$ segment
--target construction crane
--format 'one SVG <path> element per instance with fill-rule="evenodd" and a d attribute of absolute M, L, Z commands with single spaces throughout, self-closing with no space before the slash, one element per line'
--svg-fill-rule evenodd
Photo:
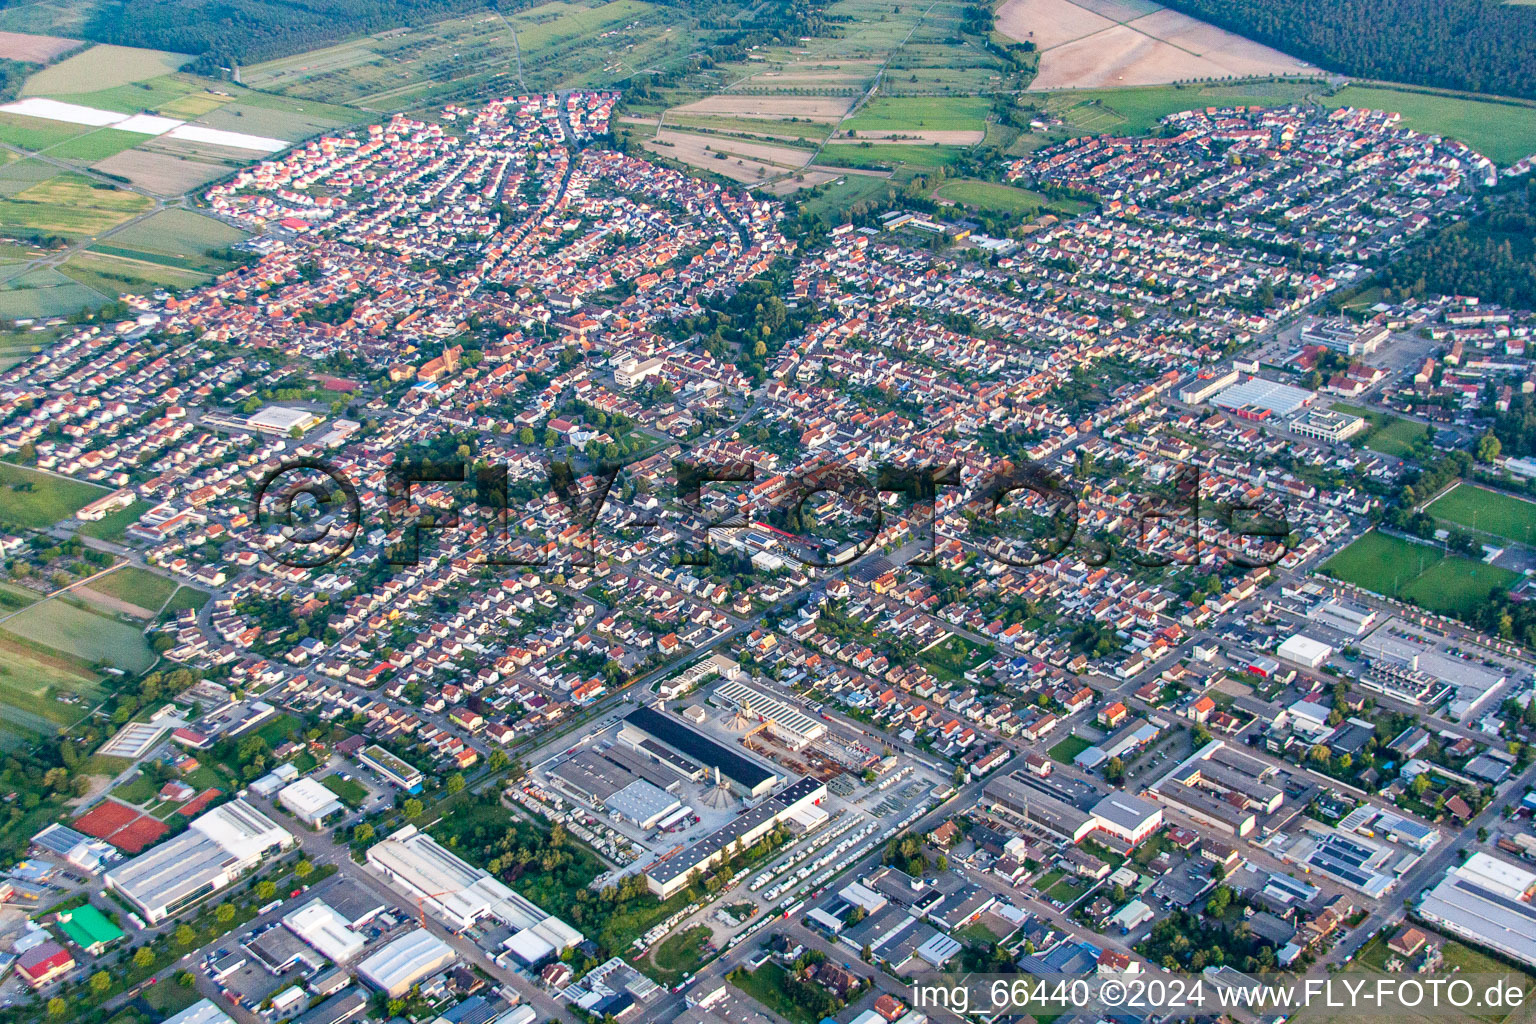
<path fill-rule="evenodd" d="M 429 899 L 436 899 L 441 896 L 453 894 L 463 890 L 446 890 L 440 892 L 418 896 L 416 900 L 419 920 L 422 927 L 426 928 L 426 920 L 424 910 L 424 900 Z"/>

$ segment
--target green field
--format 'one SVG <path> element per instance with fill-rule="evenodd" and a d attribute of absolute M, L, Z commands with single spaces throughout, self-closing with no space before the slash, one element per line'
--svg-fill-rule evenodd
<path fill-rule="evenodd" d="M 1461 96 L 1410 90 L 1349 85 L 1333 96 L 1321 98 L 1321 102 L 1328 107 L 1352 106 L 1394 111 L 1401 114 L 1404 126 L 1429 134 L 1441 135 L 1460 140 L 1500 165 L 1507 165 L 1536 152 L 1536 103 L 1496 102 Z"/>
<path fill-rule="evenodd" d="M 52 146 L 46 150 L 46 155 L 57 159 L 74 160 L 89 164 L 101 160 L 146 141 L 146 135 L 115 129 L 108 127 L 98 129 Z"/>
<path fill-rule="evenodd" d="M 829 143 L 823 150 L 818 164 L 867 169 L 898 169 L 905 167 L 914 169 L 920 173 L 953 164 L 965 149 L 953 146 L 907 144 L 901 143 L 881 144 L 850 142 Z"/>
<path fill-rule="evenodd" d="M 977 644 L 957 635 L 952 634 L 942 642 L 925 650 L 918 655 L 918 659 L 937 679 L 957 682 L 968 671 L 987 660 L 991 652 Z"/>
<path fill-rule="evenodd" d="M 794 1024 L 817 1024 L 817 1017 L 790 998 L 787 992 L 788 977 L 784 968 L 777 964 L 769 962 L 750 972 L 743 969 L 731 972 L 728 976 L 730 983 L 773 1012 Z"/>
<path fill-rule="evenodd" d="M 1446 555 L 1439 547 L 1415 543 L 1372 530 L 1329 559 L 1320 569 L 1322 573 L 1385 596 L 1410 602 L 1433 612 L 1451 615 L 1463 615 L 1476 608 L 1494 587 L 1509 588 L 1520 578 L 1515 572 L 1460 556 Z"/>
<path fill-rule="evenodd" d="M 81 523 L 76 532 L 84 536 L 111 541 L 120 541 L 124 538 L 126 529 L 134 523 L 146 511 L 152 506 L 146 502 L 136 500 L 127 507 L 112 513 L 97 521 Z"/>
<path fill-rule="evenodd" d="M 158 77 L 175 71 L 188 60 L 187 55 L 158 50 L 110 45 L 97 45 L 32 75 L 23 86 L 22 94 L 26 96 L 68 96 L 72 100 L 80 94 L 92 93 L 105 88 Z"/>
<path fill-rule="evenodd" d="M 1070 200 L 1054 200 L 1042 194 L 1030 190 L 992 182 L 963 180 L 944 183 L 937 191 L 937 195 L 980 210 L 1007 213 L 1018 213 L 1031 217 L 1037 216 L 1044 212 L 1052 212 L 1064 217 L 1076 216 L 1086 205 Z"/>
<path fill-rule="evenodd" d="M 1095 744 L 1085 738 L 1077 735 L 1069 735 L 1048 750 L 1049 756 L 1060 763 L 1068 765 L 1072 764 L 1075 757 Z"/>
<path fill-rule="evenodd" d="M 79 174 L 63 173 L 0 200 L 0 227 L 21 229 L 40 234 L 73 236 L 97 234 L 120 224 L 153 205 L 153 201 L 146 196 L 98 183 Z"/>
<path fill-rule="evenodd" d="M 340 774 L 332 774 L 321 780 L 322 784 L 350 807 L 357 808 L 367 799 L 368 793 L 367 788 L 354 779 L 343 779 Z"/>
<path fill-rule="evenodd" d="M 42 528 L 69 518 L 80 508 L 108 493 L 109 489 L 6 463 L 0 463 L 0 523 L 23 528 Z"/>
<path fill-rule="evenodd" d="M 1065 118 L 1070 135 L 1092 134 L 1104 132 L 1125 135 L 1147 134 L 1163 117 L 1173 113 L 1210 106 L 1250 105 L 1279 106 L 1301 101 L 1318 88 L 1317 83 L 1290 81 L 1261 81 L 1247 84 L 1191 86 L 1159 86 L 1096 90 L 1077 90 L 1052 94 L 1044 105 L 1047 111 Z"/>
<path fill-rule="evenodd" d="M 99 678 L 80 660 L 0 631 L 0 706 L 4 706 L 4 714 L 0 716 L 0 750 L 14 749 L 17 745 L 35 741 L 36 737 L 55 735 L 59 728 L 73 725 L 100 699 Z"/>
<path fill-rule="evenodd" d="M 171 208 L 162 210 L 112 235 L 109 241 L 97 243 L 91 251 L 184 270 L 217 272 L 228 268 L 228 263 L 209 254 L 214 251 L 230 246 L 246 237 L 239 230 L 215 219 L 188 210 Z"/>
<path fill-rule="evenodd" d="M 89 589 L 154 612 L 174 593 L 178 586 L 175 581 L 137 566 L 127 565 L 97 579 L 88 584 Z"/>
<path fill-rule="evenodd" d="M 705 947 L 712 935 L 710 928 L 702 924 L 673 933 L 666 938 L 653 952 L 652 959 L 657 975 L 656 980 L 669 986 L 677 983 L 686 974 L 697 969 L 702 963 Z"/>
<path fill-rule="evenodd" d="M 520 91 L 519 65 L 528 88 L 607 83 L 686 53 L 693 39 L 686 19 L 639 0 L 618 0 L 594 6 L 556 1 L 504 16 L 491 11 L 448 19 L 416 28 L 397 29 L 241 69 L 243 83 L 255 89 L 382 110 L 438 102 L 447 97 L 503 95 Z"/>
<path fill-rule="evenodd" d="M 156 660 L 140 630 L 132 625 L 75 606 L 58 599 L 37 604 L 5 620 L 0 629 L 94 664 L 104 664 L 134 672 L 146 670 Z"/>
<path fill-rule="evenodd" d="M 1526 545 L 1536 544 L 1536 503 L 1473 485 L 1463 484 L 1455 487 L 1430 504 L 1425 511 L 1443 521 Z"/>
<path fill-rule="evenodd" d="M 992 104 L 986 96 L 954 96 L 950 97 L 880 97 L 872 100 L 839 126 L 842 130 L 882 132 L 984 130 Z"/>
<path fill-rule="evenodd" d="M 1332 409 L 1365 418 L 1369 425 L 1366 434 L 1357 435 L 1368 449 L 1393 457 L 1402 458 L 1411 454 L 1417 442 L 1424 437 L 1427 427 L 1422 423 L 1369 408 L 1334 402 Z"/>
<path fill-rule="evenodd" d="M 206 592 L 187 586 L 183 586 L 178 589 L 164 609 L 166 614 L 173 614 L 185 609 L 200 610 L 212 596 Z"/>
<path fill-rule="evenodd" d="M 0 284 L 0 318 L 18 319 L 63 316 L 85 309 L 100 308 L 107 300 L 106 296 L 68 277 L 51 267 L 40 267 Z"/>

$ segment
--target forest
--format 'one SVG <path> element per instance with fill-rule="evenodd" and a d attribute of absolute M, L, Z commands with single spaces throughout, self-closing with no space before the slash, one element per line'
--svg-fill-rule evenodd
<path fill-rule="evenodd" d="M 1410 249 L 1399 261 L 1382 274 L 1379 282 L 1391 289 L 1392 298 L 1429 293 L 1472 296 L 1504 306 L 1523 309 L 1536 308 L 1536 191 L 1529 187 L 1524 192 L 1509 196 L 1484 215 L 1443 228 L 1424 244 Z"/>
<path fill-rule="evenodd" d="M 1165 0 L 1170 7 L 1264 43 L 1329 70 L 1361 77 L 1512 96 L 1536 97 L 1536 8 L 1477 0 Z"/>

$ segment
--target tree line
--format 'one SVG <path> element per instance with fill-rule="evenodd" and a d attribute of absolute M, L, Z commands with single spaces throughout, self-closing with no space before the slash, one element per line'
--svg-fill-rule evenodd
<path fill-rule="evenodd" d="M 1321 66 L 1352 75 L 1435 87 L 1536 98 L 1536 12 L 1529 7 L 1476 0 L 1168 0 L 1169 6 Z"/>

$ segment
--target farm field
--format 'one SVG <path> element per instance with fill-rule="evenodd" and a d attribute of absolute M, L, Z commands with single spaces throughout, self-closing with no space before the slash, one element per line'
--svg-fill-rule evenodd
<path fill-rule="evenodd" d="M 185 609 L 197 610 L 202 608 L 210 598 L 208 593 L 189 586 L 181 586 L 174 594 L 165 608 L 165 614 L 172 614 Z"/>
<path fill-rule="evenodd" d="M 14 749 L 16 745 L 53 733 L 78 721 L 100 699 L 99 678 L 79 660 L 0 631 L 0 706 L 4 706 L 4 714 L 0 716 L 0 750 Z"/>
<path fill-rule="evenodd" d="M 22 96 L 69 95 L 94 92 L 106 88 L 154 78 L 175 71 L 189 59 L 188 55 L 158 50 L 99 44 L 32 75 L 23 86 Z"/>
<path fill-rule="evenodd" d="M 153 201 L 144 196 L 98 183 L 77 174 L 65 172 L 0 200 L 0 227 L 22 229 L 36 233 L 78 236 L 96 234 L 116 226 L 151 207 Z"/>
<path fill-rule="evenodd" d="M 148 647 L 141 631 L 136 627 L 56 599 L 37 604 L 0 623 L 0 630 L 25 638 L 88 662 L 106 664 L 129 671 L 144 671 L 154 662 L 155 657 Z"/>
<path fill-rule="evenodd" d="M 134 565 L 127 565 L 94 580 L 88 586 L 90 590 L 151 611 L 156 611 L 175 591 L 178 585 L 175 581 Z"/>
<path fill-rule="evenodd" d="M 840 126 L 842 130 L 868 137 L 882 135 L 924 135 L 923 141 L 974 143 L 981 141 L 992 102 L 986 97 L 882 97 L 870 101 Z M 926 138 L 927 133 L 965 133 L 967 138 Z"/>
<path fill-rule="evenodd" d="M 107 301 L 107 296 L 79 283 L 50 267 L 40 267 L 0 283 L 0 318 L 16 319 L 61 316 L 87 309 L 98 308 Z"/>
<path fill-rule="evenodd" d="M 4 59 L 39 64 L 45 64 L 83 44 L 78 40 L 47 35 L 0 31 L 0 59 Z"/>
<path fill-rule="evenodd" d="M 1463 482 L 1430 504 L 1425 511 L 1443 521 L 1526 545 L 1536 544 L 1536 503 Z"/>
<path fill-rule="evenodd" d="M 1503 167 L 1536 152 L 1536 105 L 1528 102 L 1499 102 L 1452 94 L 1355 85 L 1349 85 L 1332 96 L 1319 97 L 1321 104 L 1333 108 L 1344 106 L 1367 107 L 1401 113 L 1404 126 L 1429 134 L 1436 134 L 1458 139 Z"/>
<path fill-rule="evenodd" d="M 108 493 L 109 489 L 6 463 L 0 463 L 0 521 L 22 528 L 42 528 L 72 516 L 79 508 Z"/>
<path fill-rule="evenodd" d="M 739 181 L 750 182 L 772 177 L 804 167 L 812 155 L 812 150 L 779 144 L 775 145 L 725 136 L 697 134 L 664 129 L 642 145 L 647 150 Z"/>
<path fill-rule="evenodd" d="M 641 68 L 682 55 L 692 44 L 691 31 L 650 4 L 635 0 L 619 0 L 593 5 L 555 1 L 513 14 L 477 13 L 416 28 L 396 29 L 241 69 L 243 82 L 251 87 L 287 95 L 380 109 L 434 104 L 449 98 L 474 99 L 519 92 L 519 53 L 523 80 L 530 89 L 606 84 Z"/>
<path fill-rule="evenodd" d="M 1325 574 L 1382 595 L 1413 603 L 1428 610 L 1443 614 L 1464 614 L 1485 600 L 1491 588 L 1512 586 L 1519 578 L 1516 573 L 1464 557 L 1447 555 L 1438 547 L 1416 543 L 1372 531 L 1332 557 L 1320 569 Z"/>
<path fill-rule="evenodd" d="M 41 151 L 92 131 L 88 126 L 72 124 L 8 112 L 0 112 L 0 142 L 32 151 Z"/>
<path fill-rule="evenodd" d="M 822 150 L 821 161 L 827 165 L 857 168 L 899 169 L 905 167 L 920 173 L 953 164 L 963 150 L 959 147 L 933 145 L 929 146 L 910 144 L 878 144 L 859 142 L 830 143 Z"/>
<path fill-rule="evenodd" d="M 996 28 L 1000 35 L 1021 42 L 1032 42 L 1041 50 L 1037 75 L 1029 87 L 1032 91 L 1160 84 L 1191 80 L 1313 73 L 1309 65 L 1271 48 L 1154 3 L 1107 0 L 1079 3 L 1068 0 L 1009 0 L 997 11 Z"/>

